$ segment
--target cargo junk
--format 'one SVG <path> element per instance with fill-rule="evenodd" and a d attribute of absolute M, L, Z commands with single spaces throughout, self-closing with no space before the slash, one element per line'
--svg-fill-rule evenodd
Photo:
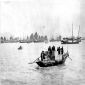
<path fill-rule="evenodd" d="M 47 54 L 44 55 L 45 57 L 42 59 L 42 57 L 41 56 L 34 61 L 33 63 L 37 63 L 39 67 L 40 66 L 40 67 L 50 67 L 50 66 L 58 66 L 58 65 L 61 65 L 64 64 L 68 56 L 69 58 L 72 59 L 69 57 L 69 54 L 68 51 L 65 53 L 62 54 L 60 53 L 60 54 L 58 54 L 58 57 L 62 57 L 62 59 L 55 59 L 56 58 L 52 59 L 47 57 L 49 57 L 48 51 L 45 51 Z M 54 57 L 51 54 L 50 57 Z M 54 56 L 57 57 L 57 56 Z M 44 52 L 44 51 L 43 51 Z M 31 64 L 32 64 L 32 63 Z"/>
<path fill-rule="evenodd" d="M 61 44 L 79 44 L 80 41 L 81 43 L 81 37 L 79 37 L 79 31 L 78 33 L 78 37 L 74 37 L 73 34 L 73 23 L 72 26 L 72 37 L 68 37 L 64 38 L 61 40 Z M 80 27 L 79 25 L 79 29 L 80 31 Z"/>

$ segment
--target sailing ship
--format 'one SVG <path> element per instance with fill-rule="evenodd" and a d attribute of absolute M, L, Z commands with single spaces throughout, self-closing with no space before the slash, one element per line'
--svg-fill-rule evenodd
<path fill-rule="evenodd" d="M 72 37 L 67 37 L 62 39 L 64 40 L 61 40 L 61 44 L 79 44 L 80 41 L 81 43 L 81 37 L 79 37 L 80 25 L 79 27 L 78 36 L 76 37 L 73 36 L 73 23 L 72 25 Z"/>

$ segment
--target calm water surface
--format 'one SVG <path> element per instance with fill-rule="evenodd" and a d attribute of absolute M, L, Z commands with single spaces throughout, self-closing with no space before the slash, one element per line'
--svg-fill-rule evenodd
<path fill-rule="evenodd" d="M 0 85 L 36 85 L 34 84 L 39 85 L 85 85 L 85 42 L 81 42 L 80 44 L 72 45 L 63 45 L 63 46 L 66 52 L 67 48 L 68 48 L 69 53 L 72 60 L 72 61 L 68 58 L 65 63 L 65 65 L 59 66 L 49 67 L 45 68 L 41 68 L 37 69 L 37 64 L 28 64 L 29 62 L 33 62 L 34 60 L 40 56 L 40 52 L 43 50 L 47 50 L 47 47 L 50 45 L 55 45 L 57 49 L 57 46 L 61 46 L 62 45 L 58 42 L 54 42 L 56 43 L 47 43 L 49 44 L 43 43 L 39 43 L 33 44 L 35 43 L 28 44 L 14 43 L 0 44 Z M 23 49 L 21 50 L 16 49 L 21 45 L 22 45 Z"/>

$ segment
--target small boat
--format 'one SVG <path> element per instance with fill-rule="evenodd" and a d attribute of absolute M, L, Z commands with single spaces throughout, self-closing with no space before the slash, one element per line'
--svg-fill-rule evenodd
<path fill-rule="evenodd" d="M 69 58 L 69 55 L 68 50 L 67 52 L 59 56 L 62 56 L 62 60 L 46 60 L 42 61 L 39 59 L 35 62 L 39 65 L 37 66 L 44 67 L 56 66 L 64 64 L 67 58 L 68 56 Z"/>
<path fill-rule="evenodd" d="M 58 47 L 56 51 L 55 48 L 55 46 L 52 47 L 52 49 L 50 45 L 48 48 L 48 51 L 43 51 L 41 52 L 41 56 L 38 58 L 33 62 L 29 63 L 30 64 L 36 63 L 39 67 L 47 67 L 54 66 L 63 65 L 65 62 L 67 58 L 67 57 L 72 60 L 69 56 L 69 53 L 67 49 L 67 52 L 64 52 L 63 47 L 62 48 Z M 58 51 L 58 55 L 57 53 Z"/>
<path fill-rule="evenodd" d="M 20 50 L 22 49 L 22 46 L 21 46 L 17 49 Z"/>

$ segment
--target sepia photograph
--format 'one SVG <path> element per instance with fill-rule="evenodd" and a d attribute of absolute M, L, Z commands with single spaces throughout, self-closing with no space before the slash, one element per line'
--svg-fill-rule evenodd
<path fill-rule="evenodd" d="M 85 34 L 85 0 L 0 0 L 0 85 L 85 85 Z"/>

